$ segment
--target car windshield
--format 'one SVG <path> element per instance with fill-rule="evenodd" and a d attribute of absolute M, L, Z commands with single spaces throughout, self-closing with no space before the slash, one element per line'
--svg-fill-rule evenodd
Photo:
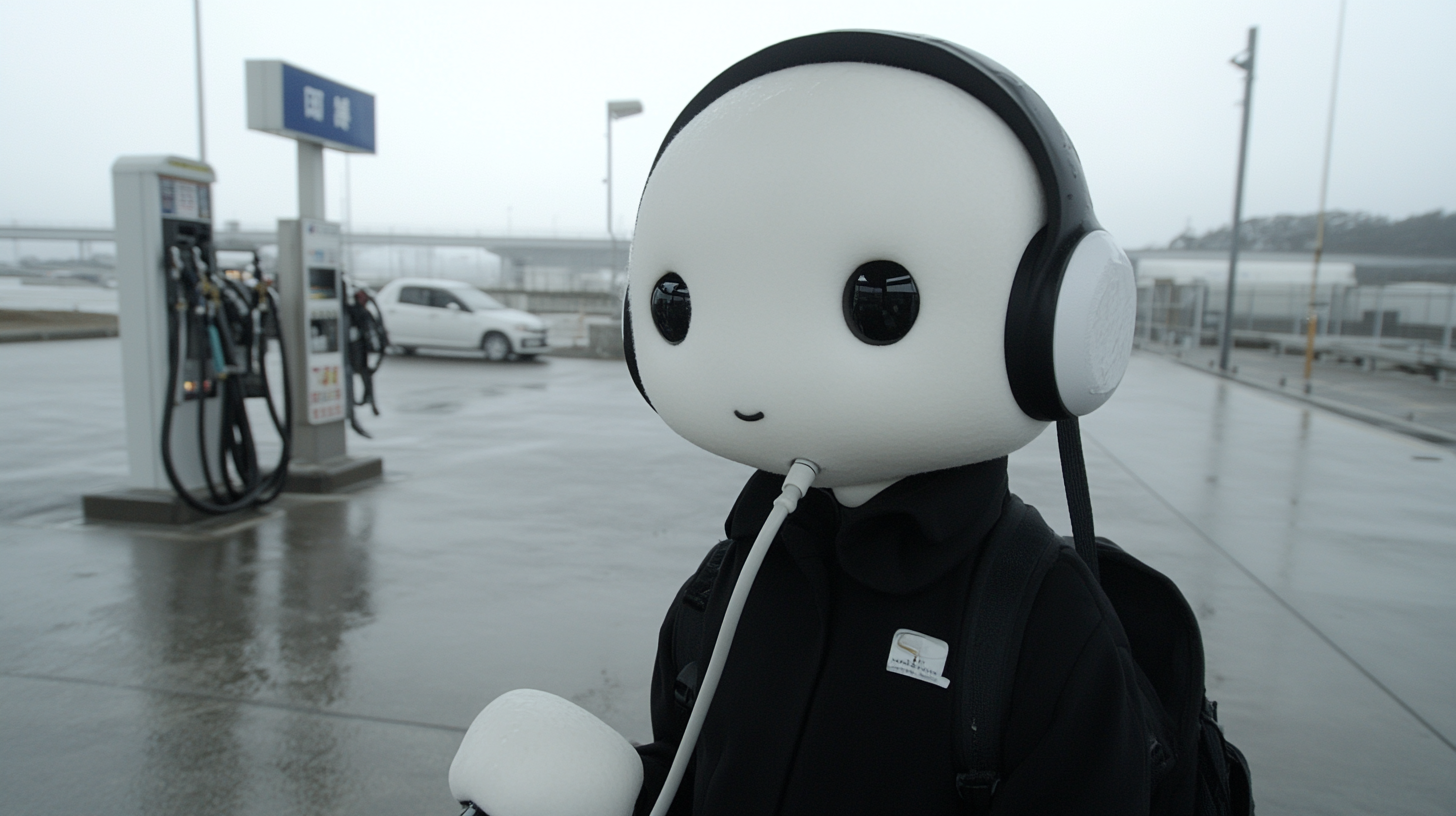
<path fill-rule="evenodd" d="M 472 287 L 448 290 L 473 310 L 485 310 L 504 309 L 504 305 L 495 300 L 480 290 Z"/>

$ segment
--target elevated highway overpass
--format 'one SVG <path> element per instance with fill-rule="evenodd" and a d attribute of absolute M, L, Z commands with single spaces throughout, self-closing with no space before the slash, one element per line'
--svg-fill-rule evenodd
<path fill-rule="evenodd" d="M 357 247 L 408 246 L 431 247 L 470 247 L 483 249 L 502 259 L 502 285 L 520 286 L 528 269 L 548 269 L 579 273 L 626 268 L 631 239 L 541 237 L 455 233 L 391 232 L 356 232 L 345 235 L 345 242 Z M 1326 253 L 1322 265 L 1326 277 L 1339 272 L 1362 285 L 1415 281 L 1456 284 L 1456 259 L 1340 253 Z M 1216 282 L 1223 273 L 1210 267 L 1226 263 L 1226 252 L 1169 249 L 1138 249 L 1127 252 L 1137 268 L 1158 266 L 1151 276 L 1177 274 L 1176 269 L 1164 269 L 1168 264 L 1189 266 L 1189 274 L 1196 273 Z M 113 242 L 115 233 L 109 228 L 92 228 L 0 225 L 0 240 L 62 242 L 76 242 L 85 257 L 89 244 Z M 1298 282 L 1307 281 L 1310 253 L 1246 251 L 1240 257 L 1247 268 L 1287 267 Z M 252 250 L 277 244 L 275 231 L 231 229 L 224 227 L 214 235 L 219 250 Z"/>
<path fill-rule="evenodd" d="M 631 239 L 539 237 L 449 233 L 392 232 L 353 232 L 345 236 L 345 243 L 357 247 L 400 246 L 480 248 L 501 258 L 503 286 L 520 286 L 528 269 L 552 269 L 575 273 L 594 273 L 604 269 L 625 269 L 629 253 Z M 12 226 L 0 226 L 0 240 L 23 241 L 76 242 L 85 256 L 91 244 L 114 242 L 114 230 L 107 228 Z M 275 231 L 222 228 L 216 231 L 214 238 L 218 249 L 247 251 L 277 244 Z"/>

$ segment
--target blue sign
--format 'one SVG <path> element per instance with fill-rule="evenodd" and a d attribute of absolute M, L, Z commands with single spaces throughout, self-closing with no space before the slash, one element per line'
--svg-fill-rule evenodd
<path fill-rule="evenodd" d="M 374 96 L 282 63 L 282 127 L 305 138 L 311 136 L 338 149 L 375 153 L 375 117 Z"/>

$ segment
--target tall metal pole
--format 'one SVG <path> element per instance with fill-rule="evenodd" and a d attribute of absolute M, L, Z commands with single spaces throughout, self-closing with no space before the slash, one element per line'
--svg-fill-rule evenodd
<path fill-rule="evenodd" d="M 605 179 L 606 189 L 606 225 L 609 236 L 614 234 L 613 225 L 612 206 L 612 124 L 614 118 L 609 108 L 607 115 L 606 150 L 606 175 Z"/>
<path fill-rule="evenodd" d="M 1255 68 L 1257 27 L 1250 27 L 1245 55 L 1234 57 L 1230 62 L 1247 72 L 1243 104 L 1242 123 L 1232 227 L 1230 257 L 1225 307 L 1220 339 L 1219 367 L 1221 371 L 1228 371 L 1233 329 L 1232 322 L 1234 306 L 1236 272 L 1239 252 L 1239 235 L 1242 211 L 1247 149 Z"/>
<path fill-rule="evenodd" d="M 611 258 L 610 263 L 614 279 L 616 270 L 616 241 L 613 220 L 612 171 L 612 125 L 614 120 L 639 114 L 644 110 L 640 100 L 630 99 L 607 101 L 607 172 L 605 181 L 607 194 L 607 229 L 611 246 Z"/>
<path fill-rule="evenodd" d="M 1341 0 L 1337 28 L 1337 36 L 1331 89 L 1317 219 L 1317 231 L 1313 259 L 1307 317 L 1306 342 L 1303 376 L 1305 393 L 1311 392 L 1312 367 L 1317 323 L 1316 296 L 1320 264 L 1324 246 L 1326 201 L 1331 158 L 1346 7 L 1346 0 Z"/>
<path fill-rule="evenodd" d="M 1456 324 L 1456 285 L 1453 285 L 1448 295 L 1448 308 L 1442 337 L 1440 354 L 1444 355 L 1446 351 L 1450 348 L 1453 334 L 1453 324 Z"/>
<path fill-rule="evenodd" d="M 352 235 L 352 200 L 351 177 L 351 165 L 350 158 L 352 153 L 344 153 L 345 167 L 343 212 L 344 218 L 342 241 L 346 263 L 346 273 L 355 274 Z"/>
<path fill-rule="evenodd" d="M 200 13 L 200 0 L 193 0 L 194 10 L 194 34 L 198 130 L 199 158 L 204 164 L 207 160 L 205 129 L 204 96 L 202 53 Z"/>
<path fill-rule="evenodd" d="M 322 145 L 298 139 L 297 145 L 299 217 L 323 220 L 326 216 L 324 160 L 324 149 Z"/>
<path fill-rule="evenodd" d="M 613 226 L 612 199 L 612 124 L 615 118 L 614 113 L 609 102 L 607 109 L 606 156 L 606 206 L 607 228 L 610 244 L 610 266 L 614 278 L 616 271 L 616 241 Z"/>

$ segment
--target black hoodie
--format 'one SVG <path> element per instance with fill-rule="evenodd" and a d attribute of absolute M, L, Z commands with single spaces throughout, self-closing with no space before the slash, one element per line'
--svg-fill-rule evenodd
<path fill-rule="evenodd" d="M 693 758 L 672 814 L 963 814 L 955 788 L 953 697 L 948 688 L 885 669 L 895 632 L 906 629 L 946 641 L 951 653 L 943 674 L 954 688 L 962 619 L 980 546 L 1009 499 L 1005 457 L 988 462 L 904 478 L 857 508 L 842 507 L 827 490 L 811 489 L 780 530 L 752 589 Z M 1068 548 L 1047 574 L 1027 622 L 1003 742 L 1004 773 L 990 813 L 1147 813 L 1149 780 L 1146 742 L 1120 626 L 1086 566 Z M 686 722 L 686 711 L 674 702 L 674 628 L 682 607 L 680 591 L 662 627 L 651 695 L 655 743 L 639 747 L 646 775 L 637 813 L 647 814 L 659 792 Z M 732 589 L 751 544 L 781 489 L 782 477 L 760 471 L 749 479 L 725 525 L 730 544 L 706 609 L 700 666 L 705 666 Z"/>

